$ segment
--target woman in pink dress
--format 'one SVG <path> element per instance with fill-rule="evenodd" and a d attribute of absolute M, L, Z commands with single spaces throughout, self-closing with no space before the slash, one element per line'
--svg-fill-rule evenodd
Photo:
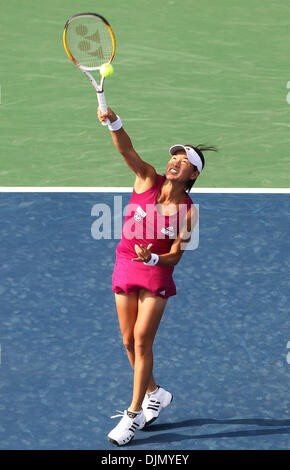
<path fill-rule="evenodd" d="M 171 157 L 167 165 L 165 175 L 158 175 L 153 166 L 142 160 L 135 150 L 129 137 L 124 129 L 120 118 L 108 107 L 108 113 L 102 113 L 98 108 L 98 117 L 100 121 L 110 120 L 109 128 L 114 144 L 128 166 L 136 175 L 132 196 L 128 208 L 123 227 L 121 240 L 116 249 L 116 260 L 112 280 L 112 289 L 115 294 L 116 305 L 122 338 L 130 363 L 134 370 L 134 380 L 132 400 L 128 409 L 118 416 L 122 418 L 116 427 L 107 436 L 111 443 L 120 446 L 127 444 L 133 439 L 135 432 L 152 423 L 158 416 L 161 410 L 170 404 L 173 397 L 171 393 L 156 384 L 153 374 L 153 354 L 152 350 L 154 339 L 169 297 L 177 294 L 172 275 L 175 265 L 179 262 L 188 242 L 197 219 L 197 210 L 188 194 L 204 166 L 203 150 L 217 150 L 213 147 L 182 145 L 175 145 L 169 149 Z"/>

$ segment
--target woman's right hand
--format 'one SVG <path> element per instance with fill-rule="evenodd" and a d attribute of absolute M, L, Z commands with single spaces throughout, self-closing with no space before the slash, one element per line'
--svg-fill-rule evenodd
<path fill-rule="evenodd" d="M 98 118 L 100 122 L 105 122 L 108 118 L 111 123 L 117 120 L 117 116 L 112 109 L 108 107 L 106 113 L 102 112 L 98 106 L 97 110 Z"/>

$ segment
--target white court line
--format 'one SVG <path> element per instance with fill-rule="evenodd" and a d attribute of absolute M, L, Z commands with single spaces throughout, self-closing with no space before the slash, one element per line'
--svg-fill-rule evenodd
<path fill-rule="evenodd" d="M 131 193 L 133 188 L 131 187 L 0 187 L 0 192 L 27 193 L 35 192 L 44 193 L 64 193 L 62 192 L 71 193 L 73 192 L 82 193 Z M 202 193 L 207 194 L 229 193 L 244 194 L 290 194 L 290 188 L 197 188 L 191 190 L 190 195 Z"/>

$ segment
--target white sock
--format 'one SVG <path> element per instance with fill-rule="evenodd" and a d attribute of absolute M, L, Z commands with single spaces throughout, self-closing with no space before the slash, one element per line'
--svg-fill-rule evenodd
<path fill-rule="evenodd" d="M 140 412 L 129 410 L 131 409 L 127 409 L 128 414 L 129 413 L 133 413 L 137 415 L 140 415 L 138 414 L 142 413 L 143 410 L 139 411 Z"/>
<path fill-rule="evenodd" d="M 155 394 L 159 389 L 158 385 L 157 387 L 154 391 L 149 394 L 149 396 L 151 396 Z"/>

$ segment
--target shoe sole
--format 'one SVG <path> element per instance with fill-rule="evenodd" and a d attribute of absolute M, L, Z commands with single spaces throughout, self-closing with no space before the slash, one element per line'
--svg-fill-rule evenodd
<path fill-rule="evenodd" d="M 130 440 L 124 444 L 120 444 L 115 440 L 109 437 L 108 436 L 108 441 L 114 445 L 120 447 L 126 446 L 127 445 L 131 442 L 134 437 L 133 435 Z"/>
<path fill-rule="evenodd" d="M 144 428 L 141 429 L 143 429 L 152 424 L 159 416 L 158 414 L 158 416 L 153 418 L 145 424 Z M 169 401 L 168 405 L 165 405 L 167 406 L 163 408 L 162 407 L 160 411 L 170 405 L 173 400 L 173 394 L 171 397 L 170 403 Z"/>
<path fill-rule="evenodd" d="M 146 428 L 154 422 L 158 417 L 155 417 L 150 420 L 151 421 L 146 422 L 146 423 L 143 429 Z"/>

